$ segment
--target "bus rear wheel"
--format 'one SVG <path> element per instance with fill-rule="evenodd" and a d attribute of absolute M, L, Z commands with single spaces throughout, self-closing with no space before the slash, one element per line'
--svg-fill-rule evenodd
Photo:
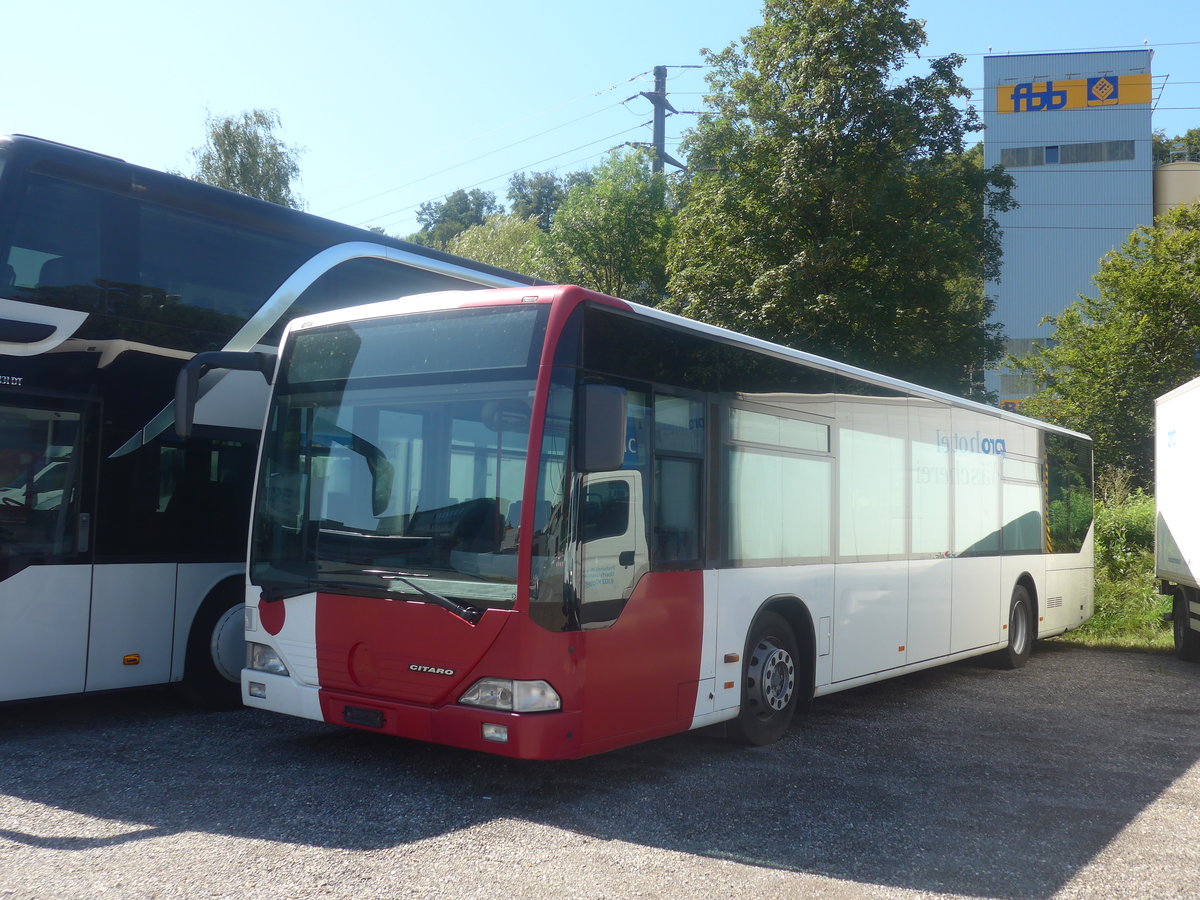
<path fill-rule="evenodd" d="M 1014 588 L 1010 603 L 1008 622 L 1009 647 L 998 652 L 995 658 L 1002 669 L 1016 669 L 1024 667 L 1031 654 L 1034 637 L 1033 620 L 1033 604 L 1028 590 L 1024 585 L 1018 584 Z"/>
<path fill-rule="evenodd" d="M 751 630 L 744 654 L 740 713 L 729 727 L 730 736 L 739 741 L 760 746 L 778 741 L 785 733 L 795 712 L 799 698 L 797 672 L 799 653 L 795 637 L 786 620 L 775 612 L 765 612 L 757 618 Z"/>
<path fill-rule="evenodd" d="M 1191 590 L 1177 585 L 1172 592 L 1172 615 L 1174 646 L 1177 658 L 1187 661 L 1200 661 L 1200 634 L 1190 626 L 1190 610 Z"/>
<path fill-rule="evenodd" d="M 214 710 L 236 709 L 241 707 L 240 671 L 244 663 L 244 598 L 240 583 L 229 583 L 214 590 L 203 602 L 194 619 L 189 635 L 183 680 L 180 686 L 184 697 L 195 705 Z"/>

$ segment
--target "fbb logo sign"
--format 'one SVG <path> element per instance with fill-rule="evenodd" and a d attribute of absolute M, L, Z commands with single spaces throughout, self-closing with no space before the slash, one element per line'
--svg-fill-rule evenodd
<path fill-rule="evenodd" d="M 997 86 L 997 113 L 1014 113 L 1048 111 L 1104 106 L 1128 105 L 1151 102 L 1151 76 L 1147 73 L 1121 76 L 1100 76 L 1085 78 L 1020 82 Z"/>

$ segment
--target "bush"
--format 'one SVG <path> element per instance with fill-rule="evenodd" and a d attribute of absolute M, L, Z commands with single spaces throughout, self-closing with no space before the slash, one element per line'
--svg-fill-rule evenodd
<path fill-rule="evenodd" d="M 1096 568 L 1117 579 L 1145 570 L 1144 555 L 1150 554 L 1150 568 L 1152 572 L 1155 529 L 1155 500 L 1140 488 L 1131 488 L 1128 470 L 1117 470 L 1102 475 L 1097 484 L 1097 501 L 1095 509 L 1095 553 Z"/>
<path fill-rule="evenodd" d="M 1097 482 L 1094 531 L 1096 580 L 1094 617 L 1068 638 L 1093 646 L 1168 650 L 1172 644 L 1171 630 L 1162 617 L 1170 608 L 1170 601 L 1158 593 L 1154 570 L 1155 500 L 1139 488 L 1132 488 L 1130 472 L 1117 470 L 1103 473 Z"/>

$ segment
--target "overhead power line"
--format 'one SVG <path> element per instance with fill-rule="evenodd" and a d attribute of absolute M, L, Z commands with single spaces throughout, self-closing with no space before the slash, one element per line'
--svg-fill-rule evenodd
<path fill-rule="evenodd" d="M 457 148 L 477 146 L 486 138 L 497 133 L 513 129 L 528 122 L 543 118 L 557 111 L 573 105 L 611 92 L 651 74 L 651 70 L 646 70 L 601 89 L 595 90 L 547 108 L 533 112 L 523 118 L 508 121 L 494 128 L 469 137 L 458 144 Z M 327 216 L 345 210 L 417 183 L 460 166 L 465 166 L 495 153 L 501 152 L 524 141 L 529 141 L 616 107 L 619 103 L 601 108 L 533 135 L 528 135 L 521 140 L 471 159 L 407 183 L 393 187 L 325 212 Z M 441 153 L 438 158 L 445 159 L 445 153 Z"/>
<path fill-rule="evenodd" d="M 487 158 L 496 154 L 536 139 L 594 116 L 620 105 L 612 104 L 543 131 L 526 137 L 506 145 L 436 171 L 425 174 L 418 178 L 404 184 L 398 185 L 357 201 L 349 203 L 330 212 L 338 212 L 420 183 L 426 180 Z"/>
<path fill-rule="evenodd" d="M 527 170 L 559 157 L 590 147 L 610 141 L 629 132 L 644 127 L 639 124 L 599 139 L 525 165 L 510 170 L 504 173 L 481 180 L 460 189 L 465 190 L 470 190 L 510 176 L 519 172 Z M 429 200 L 425 200 L 376 216 L 376 220 L 398 215 L 417 208 Z M 375 220 L 368 220 L 357 224 L 361 227 L 371 224 Z M 385 223 L 385 228 L 398 223 L 399 219 Z"/>
<path fill-rule="evenodd" d="M 677 112 L 667 98 L 666 83 L 667 69 L 703 68 L 697 65 L 658 66 L 597 92 L 592 96 L 597 96 L 640 78 L 652 71 L 655 78 L 655 88 L 653 92 L 644 91 L 634 94 L 617 104 L 587 114 L 571 121 L 488 152 L 471 159 L 423 176 L 411 182 L 388 189 L 365 199 L 340 208 L 344 209 L 394 192 L 488 157 L 620 105 L 624 105 L 639 97 L 644 97 L 654 105 L 654 118 L 650 121 L 551 156 L 510 170 L 503 174 L 483 179 L 461 190 L 467 190 L 486 185 L 588 147 L 603 143 L 637 128 L 652 124 L 654 137 L 652 145 L 655 156 L 654 164 L 657 171 L 661 171 L 662 163 L 667 162 L 681 169 L 686 167 L 666 151 L 665 120 L 668 114 Z M 433 200 L 429 198 L 359 223 L 360 226 L 411 211 Z M 396 224 L 394 220 L 387 223 L 384 228 Z"/>

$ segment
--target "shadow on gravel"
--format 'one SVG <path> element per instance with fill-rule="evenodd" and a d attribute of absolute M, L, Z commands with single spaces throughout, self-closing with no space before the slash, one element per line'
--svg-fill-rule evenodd
<path fill-rule="evenodd" d="M 92 849 L 186 830 L 359 851 L 399 846 L 499 819 L 522 820 L 591 836 L 874 885 L 1005 898 L 1049 898 L 1200 756 L 1200 668 L 1163 656 L 1097 651 L 1043 641 L 1025 670 L 1001 673 L 976 662 L 961 663 L 821 699 L 778 745 L 755 749 L 732 746 L 708 733 L 683 735 L 572 763 L 521 763 L 248 711 L 208 714 L 183 709 L 160 691 L 0 708 L 0 794 L 72 814 L 79 827 L 39 826 L 37 806 L 0 829 L 0 839 L 63 850 Z"/>

